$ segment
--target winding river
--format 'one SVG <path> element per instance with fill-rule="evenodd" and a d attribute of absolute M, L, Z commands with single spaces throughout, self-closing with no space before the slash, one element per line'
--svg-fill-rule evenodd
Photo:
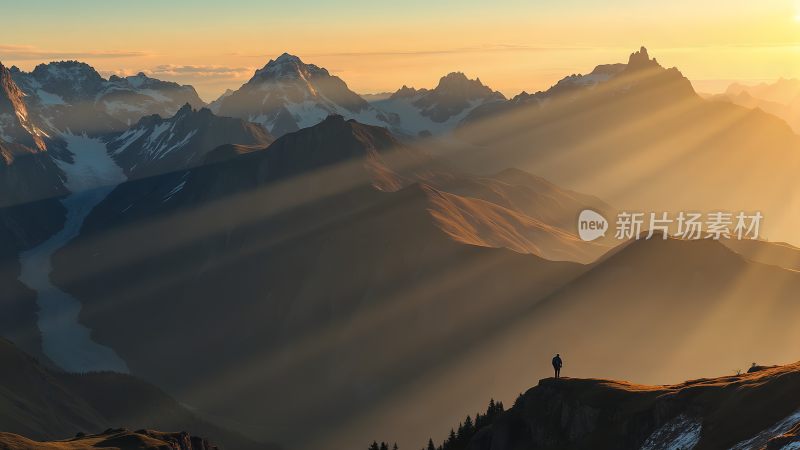
<path fill-rule="evenodd" d="M 73 164 L 59 162 L 59 167 L 66 173 L 67 179 L 66 185 L 71 193 L 61 201 L 67 211 L 66 221 L 63 228 L 44 242 L 20 255 L 21 269 L 20 281 L 37 293 L 38 323 L 45 355 L 62 368 L 71 372 L 83 372 L 108 370 L 128 373 L 128 366 L 113 350 L 92 340 L 90 330 L 78 321 L 82 303 L 53 284 L 50 279 L 52 255 L 78 235 L 84 220 L 96 205 L 100 203 L 114 188 L 126 178 L 122 170 L 107 153 L 105 144 L 98 140 L 84 136 L 64 135 L 69 151 L 75 155 Z"/>

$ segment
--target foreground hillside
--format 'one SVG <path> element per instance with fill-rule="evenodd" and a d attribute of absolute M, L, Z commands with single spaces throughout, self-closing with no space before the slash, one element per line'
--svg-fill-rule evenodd
<path fill-rule="evenodd" d="M 639 385 L 626 382 L 595 379 L 545 379 L 521 396 L 512 408 L 495 420 L 493 425 L 478 431 L 467 448 L 473 450 L 547 449 L 696 449 L 796 449 L 800 441 L 800 362 L 791 365 L 767 368 L 754 367 L 751 373 L 716 378 L 692 380 L 676 385 L 654 386 Z"/>
<path fill-rule="evenodd" d="M 216 443 L 232 449 L 266 449 L 270 446 L 253 443 L 235 434 L 221 429 L 197 417 L 185 407 L 154 386 L 131 376 L 109 373 L 69 374 L 48 369 L 7 341 L 0 339 L 0 431 L 26 436 L 23 440 L 0 432 L 0 449 L 52 448 L 25 439 L 44 441 L 60 439 L 82 433 L 90 434 L 122 425 L 134 428 L 149 428 L 169 430 L 186 430 L 210 437 Z M 89 441 L 62 444 L 53 448 L 90 448 Z M 128 442 L 139 440 L 133 433 L 107 442 Z M 119 445 L 120 449 L 135 448 L 166 448 L 155 446 L 136 447 Z M 204 447 L 165 447 L 196 450 Z M 160 439 L 151 435 L 151 439 Z"/>
<path fill-rule="evenodd" d="M 184 432 L 169 433 L 147 430 L 130 431 L 125 429 L 109 429 L 102 433 L 94 435 L 80 435 L 70 439 L 44 442 L 36 441 L 11 433 L 0 432 L 0 450 L 88 450 L 92 449 L 125 450 L 218 450 L 217 446 L 211 444 L 205 439 L 192 436 Z"/>

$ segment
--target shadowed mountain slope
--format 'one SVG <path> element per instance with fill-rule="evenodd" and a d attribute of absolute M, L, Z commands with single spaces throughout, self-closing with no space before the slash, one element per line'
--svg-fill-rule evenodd
<path fill-rule="evenodd" d="M 130 376 L 112 373 L 69 374 L 47 369 L 6 340 L 0 340 L 0 364 L 4 368 L 0 373 L 0 429 L 37 440 L 53 440 L 75 435 L 79 432 L 96 433 L 113 426 L 125 425 L 130 427 L 175 430 L 188 430 L 210 436 L 217 442 L 225 444 L 227 448 L 266 449 L 270 446 L 255 443 L 206 422 L 154 386 Z M 0 449 L 9 444 L 5 434 L 0 439 Z M 9 448 L 38 448 L 34 447 L 14 447 Z"/>
<path fill-rule="evenodd" d="M 264 150 L 226 145 L 208 154 L 209 163 L 181 173 L 141 179 L 121 185 L 89 216 L 79 237 L 55 256 L 55 281 L 83 302 L 81 317 L 98 341 L 113 347 L 132 370 L 214 417 L 224 417 L 238 429 L 305 448 L 334 445 L 325 437 L 422 378 L 419 367 L 434 369 L 460 354 L 464 341 L 478 341 L 512 317 L 584 270 L 584 266 L 509 250 L 511 240 L 468 245 L 441 229 L 442 217 L 462 217 L 469 210 L 489 224 L 503 213 L 505 220 L 528 224 L 535 233 L 552 233 L 552 239 L 574 242 L 575 237 L 519 212 L 510 213 L 514 199 L 539 197 L 576 206 L 582 202 L 534 177 L 471 180 L 444 168 L 417 149 L 401 144 L 383 129 L 332 116 L 316 126 L 285 135 Z M 446 191 L 448 187 L 473 194 L 472 201 Z M 358 441 L 352 433 L 335 445 L 349 445 Z M 452 201 L 456 211 L 444 209 L 439 200 Z M 312 435 L 297 432 L 310 426 L 319 431 Z M 473 222 L 459 222 L 459 226 L 480 228 Z M 200 347 L 208 358 L 195 358 Z"/>
<path fill-rule="evenodd" d="M 498 102 L 474 109 L 457 130 L 458 137 L 469 145 L 447 151 L 447 159 L 459 167 L 489 173 L 509 167 L 515 167 L 543 175 L 561 187 L 597 195 L 620 209 L 640 211 L 761 211 L 771 219 L 762 232 L 773 240 L 789 240 L 797 225 L 786 211 L 794 209 L 794 201 L 787 209 L 786 192 L 791 190 L 800 164 L 800 139 L 784 121 L 763 111 L 750 109 L 724 102 L 704 100 L 694 92 L 690 82 L 675 68 L 664 68 L 643 49 L 632 54 L 627 64 L 610 71 L 601 80 L 593 74 L 566 78 L 547 91 L 520 95 L 506 102 Z M 600 81 L 589 83 L 575 81 L 590 76 Z"/>
<path fill-rule="evenodd" d="M 194 109 L 187 103 L 171 117 L 163 118 L 158 115 L 144 117 L 126 131 L 107 138 L 108 147 L 118 165 L 124 169 L 129 178 L 139 178 L 186 169 L 203 163 L 210 151 L 223 144 L 255 145 L 264 146 L 275 140 L 261 126 L 238 119 L 216 116 L 208 108 Z"/>

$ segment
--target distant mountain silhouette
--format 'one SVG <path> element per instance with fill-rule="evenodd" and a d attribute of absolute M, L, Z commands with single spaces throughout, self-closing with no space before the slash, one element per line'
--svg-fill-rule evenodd
<path fill-rule="evenodd" d="M 800 271 L 800 249 L 787 243 L 747 239 L 740 240 L 736 239 L 726 239 L 721 241 L 724 245 L 745 258 L 752 261 L 796 271 Z"/>
<path fill-rule="evenodd" d="M 763 83 L 756 85 L 746 85 L 738 83 L 732 83 L 724 93 L 709 97 L 715 100 L 726 101 L 749 108 L 757 108 L 774 115 L 786 121 L 796 133 L 800 131 L 800 80 L 782 78 L 773 83 Z"/>

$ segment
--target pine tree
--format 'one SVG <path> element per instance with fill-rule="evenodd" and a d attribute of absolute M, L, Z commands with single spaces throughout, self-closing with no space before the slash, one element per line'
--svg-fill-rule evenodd
<path fill-rule="evenodd" d="M 454 429 L 451 428 L 450 433 L 447 440 L 445 442 L 443 446 L 443 450 L 450 450 L 454 448 L 457 442 L 457 436 Z"/>
<path fill-rule="evenodd" d="M 369 446 L 369 450 L 380 450 L 379 447 L 378 443 L 376 441 L 372 441 L 374 442 Z"/>
<path fill-rule="evenodd" d="M 399 450 L 399 448 L 396 442 L 393 445 L 392 450 Z"/>
<path fill-rule="evenodd" d="M 427 447 L 421 450 L 465 450 L 476 433 L 484 427 L 493 424 L 498 417 L 504 412 L 504 407 L 502 403 L 490 398 L 485 414 L 477 413 L 474 420 L 468 415 L 464 421 L 459 423 L 457 429 L 451 429 L 447 438 L 437 448 L 431 439 L 430 438 Z M 522 395 L 520 395 L 519 401 L 521 401 Z"/>
<path fill-rule="evenodd" d="M 379 449 L 380 450 L 389 450 L 388 448 L 388 444 L 384 443 L 386 442 L 381 442 Z"/>
<path fill-rule="evenodd" d="M 471 417 L 468 415 L 465 420 L 463 428 L 464 439 L 467 441 L 472 437 L 475 432 L 475 431 Z"/>

